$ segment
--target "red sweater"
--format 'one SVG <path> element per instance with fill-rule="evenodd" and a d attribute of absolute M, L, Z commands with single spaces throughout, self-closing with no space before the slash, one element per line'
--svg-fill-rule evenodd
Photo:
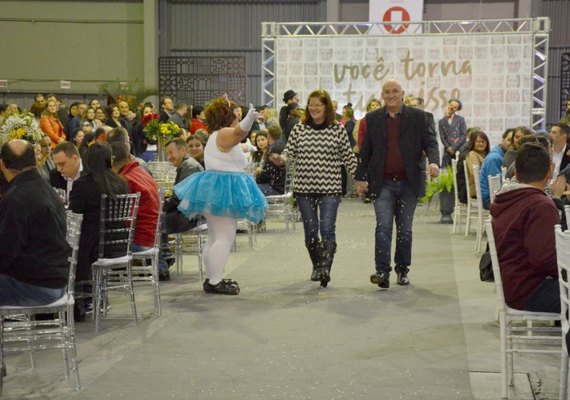
<path fill-rule="evenodd" d="M 141 192 L 133 242 L 138 245 L 150 247 L 154 246 L 158 213 L 160 204 L 157 185 L 154 180 L 144 169 L 140 167 L 137 161 L 131 161 L 124 166 L 120 171 L 120 175 L 126 179 L 131 193 Z"/>
<path fill-rule="evenodd" d="M 513 184 L 505 187 L 500 191 L 491 207 L 492 222 L 506 303 L 512 308 L 523 309 L 534 292 L 547 276 L 558 278 L 554 226 L 559 223 L 558 211 L 552 200 L 548 198 L 542 190 L 526 185 Z"/>
<path fill-rule="evenodd" d="M 194 134 L 197 130 L 201 129 L 205 129 L 208 133 L 208 126 L 198 118 L 193 118 L 191 121 L 190 126 L 190 130 L 191 134 Z"/>

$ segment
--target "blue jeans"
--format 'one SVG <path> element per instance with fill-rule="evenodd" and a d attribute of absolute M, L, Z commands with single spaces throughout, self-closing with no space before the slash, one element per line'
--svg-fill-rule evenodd
<path fill-rule="evenodd" d="M 417 198 L 410 186 L 408 181 L 400 181 L 384 180 L 379 196 L 374 199 L 374 205 L 376 217 L 375 242 L 375 263 L 377 273 L 385 273 L 389 274 L 391 270 L 390 264 L 391 260 L 391 248 L 393 224 L 395 218 L 397 235 L 396 240 L 396 250 L 394 260 L 397 270 L 401 270 L 407 273 L 408 267 L 411 263 L 412 233 L 413 217 L 417 202 Z"/>
<path fill-rule="evenodd" d="M 50 304 L 63 296 L 66 291 L 66 287 L 60 288 L 50 288 L 42 287 L 25 283 L 5 274 L 0 274 L 0 306 L 8 305 L 11 306 L 37 306 Z"/>
<path fill-rule="evenodd" d="M 158 268 L 159 272 L 166 272 L 169 270 L 168 265 L 166 261 L 162 255 L 162 251 L 160 251 L 159 254 L 158 261 L 159 263 Z M 142 246 L 135 243 L 133 243 L 132 246 L 132 251 L 134 252 L 138 252 L 147 250 L 152 248 L 152 246 Z"/>
<path fill-rule="evenodd" d="M 258 184 L 258 186 L 260 190 L 263 194 L 265 196 L 279 195 L 283 194 L 274 189 L 269 183 L 265 183 L 261 184 Z"/>
<path fill-rule="evenodd" d="M 543 312 L 560 313 L 561 309 L 559 283 L 557 279 L 544 279 L 544 281 L 540 284 L 526 304 L 523 309 L 525 310 Z"/>
<path fill-rule="evenodd" d="M 338 208 L 341 200 L 341 196 L 327 195 L 297 195 L 296 198 L 303 222 L 305 235 L 305 241 L 311 243 L 315 243 L 319 241 L 319 230 L 322 241 L 336 241 L 335 227 L 337 216 Z"/>

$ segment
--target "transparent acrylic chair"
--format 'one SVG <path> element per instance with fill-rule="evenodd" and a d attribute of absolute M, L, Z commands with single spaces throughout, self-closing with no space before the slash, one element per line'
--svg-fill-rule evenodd
<path fill-rule="evenodd" d="M 93 299 L 95 326 L 95 332 L 99 331 L 102 311 L 106 317 L 107 305 L 107 293 L 112 290 L 126 290 L 130 295 L 133 323 L 137 323 L 135 296 L 132 275 L 132 243 L 138 208 L 140 193 L 109 196 L 102 194 L 101 203 L 99 244 L 99 258 L 92 265 L 92 269 L 94 281 L 93 286 Z"/>
<path fill-rule="evenodd" d="M 4 353 L 25 351 L 29 352 L 32 369 L 35 365 L 32 351 L 51 349 L 61 349 L 63 358 L 65 377 L 69 378 L 70 372 L 73 376 L 73 384 L 76 391 L 81 389 L 77 357 L 73 306 L 74 308 L 74 295 L 75 275 L 83 215 L 68 211 L 66 215 L 66 222 L 67 230 L 66 239 L 72 250 L 69 260 L 69 273 L 66 293 L 58 300 L 50 304 L 32 307 L 6 306 L 0 307 L 0 364 L 3 365 L 4 359 Z M 3 380 L 0 372 L 0 395 L 2 394 Z M 39 321 L 34 319 L 37 314 L 43 314 L 43 318 Z M 11 321 L 6 321 L 5 317 L 10 317 Z"/>

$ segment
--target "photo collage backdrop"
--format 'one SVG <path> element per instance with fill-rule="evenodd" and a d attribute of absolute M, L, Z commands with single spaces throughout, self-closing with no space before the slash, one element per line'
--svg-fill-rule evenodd
<path fill-rule="evenodd" d="M 401 82 L 406 94 L 411 94 L 424 98 L 425 110 L 433 113 L 436 122 L 443 117 L 447 101 L 453 97 L 462 100 L 463 109 L 458 113 L 465 117 L 468 127 L 478 126 L 488 134 L 493 144 L 497 144 L 504 130 L 508 127 L 531 124 L 533 44 L 531 34 L 522 34 L 419 36 L 367 36 L 277 37 L 275 44 L 276 102 L 278 108 L 285 90 L 292 89 L 300 94 L 302 108 L 306 105 L 308 95 L 315 89 L 326 89 L 338 103 L 340 111 L 345 104 L 352 103 L 357 118 L 362 117 L 369 99 L 380 96 L 381 86 L 386 79 L 394 78 Z"/>

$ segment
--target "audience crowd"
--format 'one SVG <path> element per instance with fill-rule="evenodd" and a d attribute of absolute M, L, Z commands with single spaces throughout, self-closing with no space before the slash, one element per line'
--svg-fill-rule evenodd
<path fill-rule="evenodd" d="M 167 96 L 161 99 L 159 109 L 151 103 L 133 105 L 121 100 L 105 106 L 97 99 L 64 105 L 58 96 L 37 94 L 29 110 L 45 135 L 34 144 L 38 174 L 30 175 L 28 165 L 19 166 L 18 161 L 29 149 L 18 142 L 3 150 L 5 170 L 12 164 L 16 175 L 3 176 L 0 203 L 14 190 L 15 183 L 28 179 L 31 183 L 41 177 L 61 194 L 64 205 L 74 212 L 85 214 L 76 276 L 78 282 L 91 280 L 90 264 L 97 258 L 100 194 L 141 193 L 134 243 L 134 250 L 144 250 L 153 246 L 160 201 L 157 185 L 148 170 L 147 162 L 156 158 L 157 150 L 164 152 L 168 161 L 176 171 L 175 184 L 204 169 L 204 151 L 211 133 L 204 112 L 206 105 L 190 105 Z M 456 188 L 460 202 L 464 203 L 477 197 L 476 180 L 479 184 L 483 208 L 490 209 L 494 222 L 500 263 L 505 266 L 504 284 L 508 304 L 514 307 L 536 309 L 541 307 L 541 299 L 552 293 L 556 277 L 553 225 L 560 222 L 566 226 L 563 209 L 569 203 L 570 155 L 570 128 L 566 119 L 554 124 L 549 132 L 534 132 L 527 126 L 510 127 L 503 134 L 500 143 L 491 149 L 489 135 L 478 127 L 473 127 L 460 115 L 462 106 L 460 99 L 450 99 L 445 112 L 436 123 L 433 114 L 423 111 L 423 99 L 409 94 L 403 101 L 407 107 L 421 110 L 428 131 L 441 145 L 440 167 L 446 167 L 454 157 L 458 160 Z M 283 96 L 284 106 L 279 110 L 265 106 L 256 107 L 256 119 L 240 147 L 253 166 L 250 171 L 264 196 L 283 195 L 288 171 L 285 150 L 292 133 L 294 140 L 299 130 L 294 127 L 306 120 L 310 105 L 302 106 L 297 91 L 289 90 Z M 350 103 L 340 108 L 331 100 L 335 120 L 345 128 L 341 131 L 358 161 L 368 128 L 366 115 L 385 108 L 382 100 L 373 98 L 368 102 L 365 115 L 358 120 Z M 178 211 L 179 200 L 173 195 L 164 200 L 165 222 L 161 240 L 166 243 L 169 234 L 188 230 L 199 223 L 201 219 L 189 220 Z M 177 134 L 159 144 L 146 133 L 147 124 L 154 120 L 174 123 L 179 129 Z M 0 104 L 0 127 L 9 116 L 23 113 L 16 103 Z M 160 278 L 167 281 L 173 258 L 165 249 L 160 258 Z M 492 204 L 488 176 L 504 176 L 503 187 Z M 369 203 L 376 196 L 373 192 L 362 191 L 362 200 Z M 442 211 L 442 223 L 449 223 L 453 216 Z M 343 190 L 347 188 L 347 171 L 342 169 Z M 238 116 L 247 114 L 247 110 L 237 107 L 233 110 Z M 78 306 L 78 315 L 84 314 L 87 303 Z M 61 245 L 58 255 L 69 251 Z M 60 287 L 49 282 L 47 288 Z M 474 166 L 479 168 L 479 176 L 475 174 Z"/>

